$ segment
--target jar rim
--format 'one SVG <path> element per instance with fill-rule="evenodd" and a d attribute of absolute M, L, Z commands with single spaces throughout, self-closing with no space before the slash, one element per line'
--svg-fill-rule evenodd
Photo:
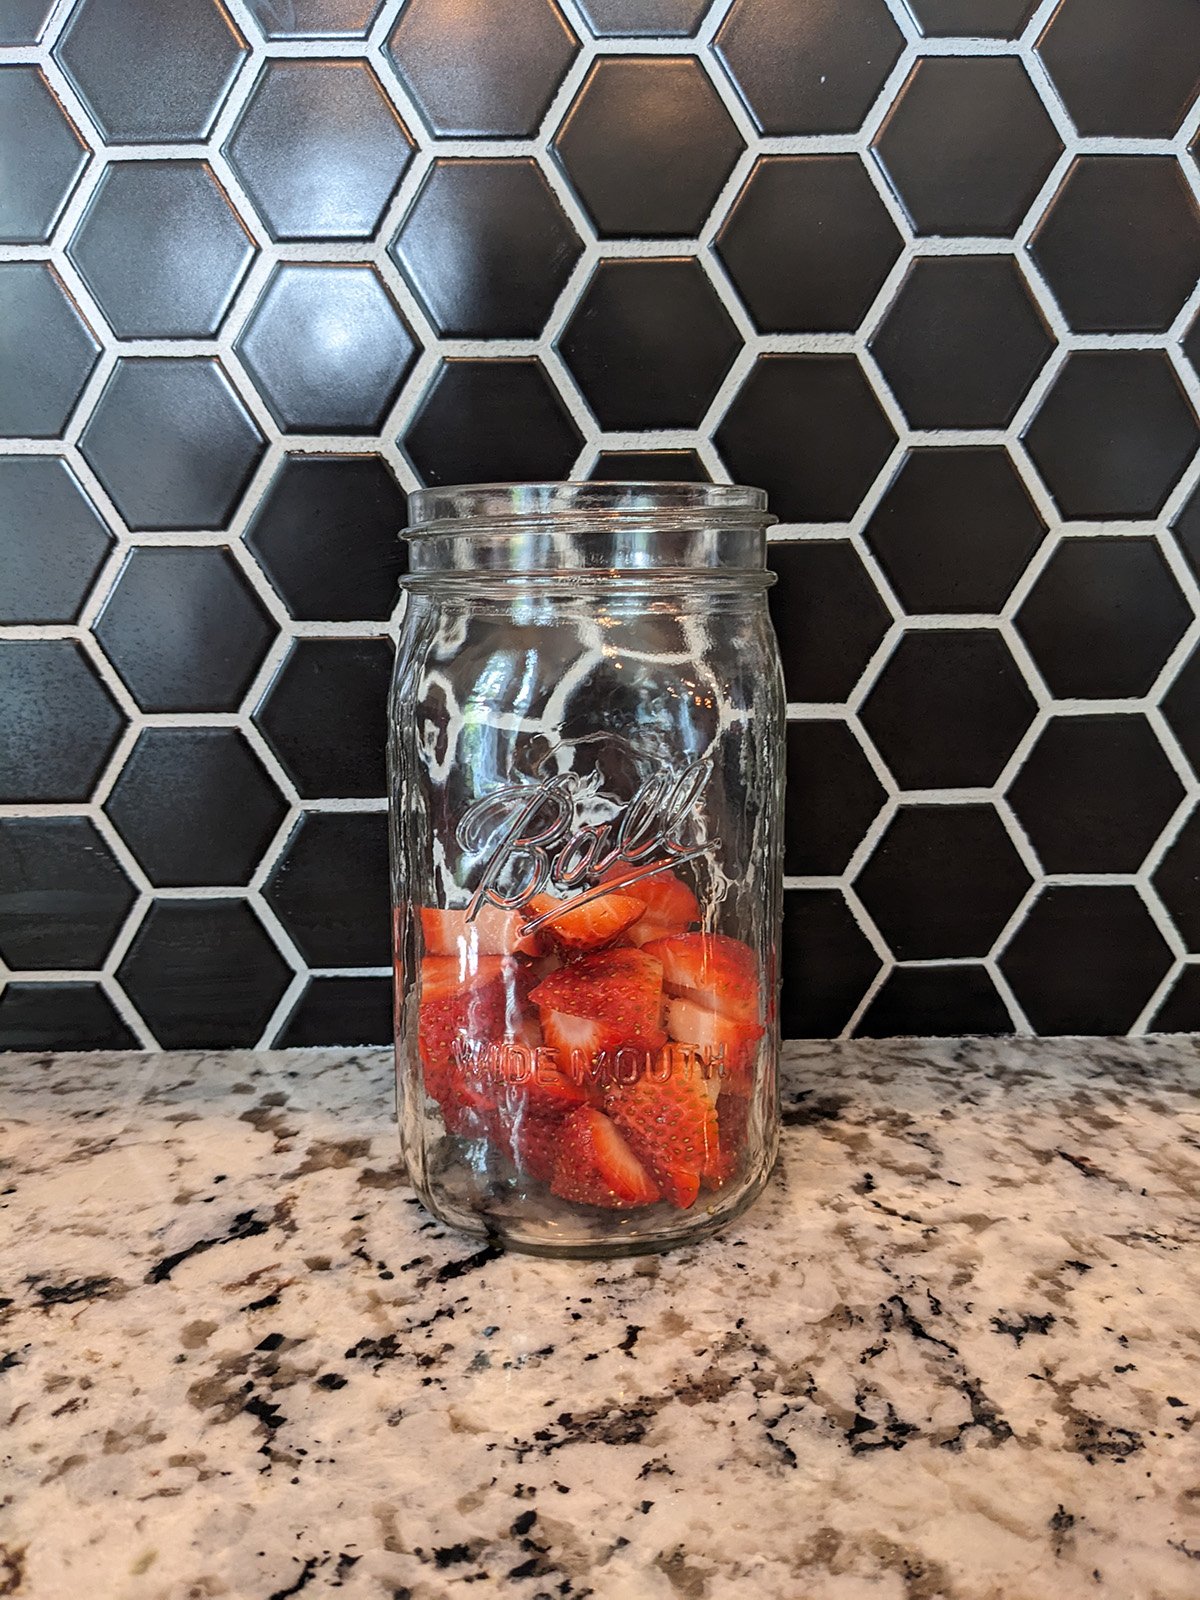
<path fill-rule="evenodd" d="M 566 520 L 574 524 L 587 523 L 598 531 L 634 522 L 644 525 L 648 519 L 703 516 L 706 522 L 765 528 L 778 520 L 768 512 L 766 490 L 741 485 L 700 482 L 637 480 L 559 481 L 465 484 L 421 489 L 408 494 L 409 524 L 402 536 L 410 540 L 452 534 L 460 528 L 525 528 Z"/>

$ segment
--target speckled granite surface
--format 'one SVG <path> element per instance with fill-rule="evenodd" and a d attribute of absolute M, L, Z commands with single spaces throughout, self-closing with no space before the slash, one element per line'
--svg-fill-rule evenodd
<path fill-rule="evenodd" d="M 595 1265 L 496 1256 L 428 1221 L 395 1170 L 387 1057 L 380 1053 L 1 1058 L 0 1595 L 175 1600 L 345 1595 L 422 1600 L 473 1594 L 643 1600 L 767 1596 L 790 1600 L 1067 1600 L 1076 1596 L 1193 1600 L 1200 1592 L 1200 1044 L 1188 1041 L 791 1046 L 782 1166 L 769 1195 L 719 1239 L 662 1259 Z"/>

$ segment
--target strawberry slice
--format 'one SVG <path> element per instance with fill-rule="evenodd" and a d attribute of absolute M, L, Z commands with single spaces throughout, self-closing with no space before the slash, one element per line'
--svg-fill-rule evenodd
<path fill-rule="evenodd" d="M 477 955 L 540 954 L 544 943 L 537 935 L 522 936 L 521 930 L 527 916 L 520 912 L 506 912 L 496 906 L 483 905 L 473 920 L 468 920 L 467 910 L 445 910 L 423 907 L 420 913 L 425 949 L 428 955 L 455 955 L 474 951 Z"/>
<path fill-rule="evenodd" d="M 527 1101 L 510 1101 L 501 1106 L 496 1113 L 497 1142 L 524 1178 L 549 1184 L 552 1180 L 562 1146 L 565 1117 L 557 1114 L 544 1114 Z"/>
<path fill-rule="evenodd" d="M 590 951 L 611 944 L 643 915 L 645 901 L 630 894 L 610 893 L 577 905 L 544 893 L 534 896 L 525 907 L 526 920 L 547 916 L 561 906 L 562 910 L 551 916 L 536 932 L 547 932 L 564 951 Z"/>
<path fill-rule="evenodd" d="M 626 1137 L 634 1152 L 653 1175 L 668 1202 L 684 1210 L 693 1204 L 697 1197 L 701 1176 L 718 1146 L 718 1124 L 712 1103 L 699 1076 L 690 1072 L 661 1083 L 645 1078 L 606 1096 L 605 1108 Z"/>
<path fill-rule="evenodd" d="M 709 1157 L 702 1174 L 702 1185 L 708 1189 L 720 1189 L 735 1176 L 742 1161 L 749 1117 L 750 1101 L 748 1097 L 726 1091 L 721 1095 L 718 1105 L 719 1130 L 717 1147 L 709 1152 Z"/>
<path fill-rule="evenodd" d="M 764 1028 L 756 1022 L 743 1022 L 708 1009 L 692 1000 L 679 999 L 668 1002 L 666 1013 L 666 1026 L 671 1039 L 711 1053 L 714 1058 L 723 1059 L 728 1076 L 744 1080 L 752 1066 L 755 1046 L 764 1033 Z"/>
<path fill-rule="evenodd" d="M 695 894 L 665 863 L 661 870 L 652 876 L 639 879 L 617 892 L 631 895 L 643 901 L 646 908 L 642 917 L 627 930 L 628 939 L 638 947 L 653 940 L 684 932 L 700 918 L 700 910 Z M 645 869 L 626 863 L 615 863 L 600 875 L 600 882 L 618 880 L 632 872 Z"/>
<path fill-rule="evenodd" d="M 753 951 L 741 941 L 718 933 L 686 933 L 647 943 L 642 951 L 662 963 L 664 985 L 673 996 L 694 1001 L 705 1008 L 742 1022 L 756 1022 L 759 1014 L 759 987 L 757 979 L 757 965 Z"/>
<path fill-rule="evenodd" d="M 570 1064 L 573 1051 L 579 1051 L 588 1059 L 600 1054 L 617 1050 L 625 1040 L 621 1030 L 599 1018 L 575 1016 L 564 1012 L 544 1009 L 540 1014 L 544 1042 L 558 1051 L 563 1062 Z"/>
<path fill-rule="evenodd" d="M 460 1059 L 466 1046 L 473 1052 L 496 1040 L 525 1039 L 536 1026 L 528 1002 L 528 977 L 525 964 L 510 957 L 478 956 L 469 959 L 463 956 L 430 956 L 422 960 L 418 1037 L 426 1091 L 445 1108 L 452 1103 L 463 1103 L 483 1109 L 494 1099 L 489 1085 L 480 1084 Z"/>
<path fill-rule="evenodd" d="M 566 1013 L 572 1017 L 599 1020 L 617 1033 L 621 1042 L 652 1038 L 661 1031 L 662 989 L 662 965 L 646 953 L 626 946 L 579 957 L 544 978 L 532 991 L 529 999 L 543 1011 Z"/>
<path fill-rule="evenodd" d="M 599 1110 L 588 1107 L 574 1112 L 562 1126 L 560 1144 L 550 1186 L 552 1193 L 572 1202 L 612 1209 L 624 1209 L 653 1204 L 661 1198 L 658 1187 L 609 1117 Z"/>

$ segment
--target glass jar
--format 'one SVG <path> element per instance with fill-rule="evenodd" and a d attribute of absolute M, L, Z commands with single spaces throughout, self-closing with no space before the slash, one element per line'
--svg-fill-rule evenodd
<path fill-rule="evenodd" d="M 779 653 L 766 606 L 766 498 L 760 490 L 709 484 L 565 483 L 429 489 L 412 495 L 407 605 L 391 705 L 389 745 L 396 993 L 396 1050 L 402 1147 L 411 1180 L 428 1209 L 453 1227 L 544 1255 L 607 1256 L 660 1250 L 710 1233 L 741 1211 L 765 1185 L 777 1152 L 778 983 L 784 699 Z"/>

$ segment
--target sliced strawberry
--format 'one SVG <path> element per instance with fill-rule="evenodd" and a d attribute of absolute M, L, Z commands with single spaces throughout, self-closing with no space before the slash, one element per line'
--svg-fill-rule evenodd
<path fill-rule="evenodd" d="M 573 1017 L 600 1020 L 621 1036 L 619 1042 L 653 1037 L 661 1030 L 662 988 L 662 964 L 644 952 L 623 947 L 574 959 L 542 980 L 531 992 L 530 999 L 543 1011 L 566 1013 Z"/>
<path fill-rule="evenodd" d="M 428 1094 L 440 1101 L 451 1091 L 457 1072 L 452 1046 L 463 1038 L 490 1038 L 503 1034 L 506 1007 L 505 962 L 502 957 L 478 957 L 472 965 L 451 956 L 426 957 L 422 963 L 418 1040 Z"/>
<path fill-rule="evenodd" d="M 495 1100 L 496 1084 L 475 1068 L 480 1056 L 496 1043 L 521 1042 L 532 1048 L 541 1042 L 536 1015 L 527 998 L 531 980 L 525 963 L 512 958 L 476 956 L 470 961 L 459 956 L 427 957 L 423 960 L 418 1040 L 427 1092 L 442 1105 L 444 1114 L 451 1106 L 464 1105 L 485 1111 Z M 482 1135 L 464 1130 L 464 1136 L 474 1137 Z"/>
<path fill-rule="evenodd" d="M 496 1141 L 513 1162 L 522 1176 L 548 1184 L 552 1179 L 562 1144 L 564 1119 L 561 1115 L 541 1115 L 524 1099 L 502 1102 L 495 1113 Z"/>
<path fill-rule="evenodd" d="M 527 920 L 549 916 L 559 904 L 565 908 L 553 915 L 536 931 L 548 933 L 560 947 L 567 951 L 590 951 L 611 944 L 642 916 L 645 902 L 631 894 L 609 893 L 577 905 L 546 894 L 533 896 L 525 908 Z"/>
<path fill-rule="evenodd" d="M 672 995 L 693 1001 L 706 1008 L 743 1022 L 757 1022 L 759 1011 L 759 991 L 757 965 L 753 951 L 741 941 L 718 933 L 688 933 L 650 942 L 643 947 L 643 953 L 654 957 L 662 963 L 664 984 Z"/>
<path fill-rule="evenodd" d="M 625 1039 L 621 1030 L 598 1018 L 574 1016 L 560 1011 L 544 1010 L 540 1013 L 544 1042 L 558 1051 L 563 1062 L 569 1065 L 573 1051 L 580 1051 L 588 1058 L 618 1049 Z"/>
<path fill-rule="evenodd" d="M 701 1178 L 705 1189 L 720 1189 L 735 1176 L 742 1162 L 749 1117 L 749 1097 L 725 1091 L 718 1102 L 718 1144 L 710 1153 Z"/>
<path fill-rule="evenodd" d="M 569 1201 L 614 1209 L 623 1209 L 653 1204 L 661 1198 L 659 1189 L 610 1118 L 594 1108 L 587 1107 L 573 1113 L 561 1127 L 561 1141 L 551 1181 L 551 1192 Z"/>
<path fill-rule="evenodd" d="M 684 932 L 699 919 L 700 911 L 695 894 L 666 864 L 654 876 L 640 878 L 617 892 L 635 897 L 645 902 L 645 912 L 627 931 L 628 939 L 638 947 L 649 941 Z M 644 868 L 625 863 L 615 863 L 601 874 L 600 882 L 618 880 Z"/>
<path fill-rule="evenodd" d="M 708 1009 L 691 1000 L 680 999 L 668 1002 L 666 1012 L 667 1031 L 672 1039 L 710 1053 L 713 1060 L 723 1061 L 728 1077 L 744 1080 L 752 1067 L 755 1046 L 764 1033 L 763 1027 L 756 1022 L 743 1022 Z"/>
<path fill-rule="evenodd" d="M 494 906 L 483 905 L 474 918 L 469 920 L 467 910 L 448 910 L 421 908 L 421 925 L 427 955 L 457 955 L 462 951 L 474 951 L 480 955 L 526 954 L 535 955 L 542 953 L 543 941 L 536 935 L 522 936 L 521 930 L 527 916 L 520 912 L 506 912 Z"/>
<path fill-rule="evenodd" d="M 701 1079 L 693 1073 L 672 1077 L 662 1084 L 645 1077 L 606 1096 L 605 1108 L 627 1138 L 633 1150 L 652 1173 L 667 1200 L 681 1209 L 691 1206 L 697 1197 L 701 1176 L 718 1144 L 718 1123 L 712 1104 Z"/>
<path fill-rule="evenodd" d="M 482 1139 L 495 1143 L 500 1135 L 500 1128 L 495 1119 L 493 1108 L 473 1102 L 454 1088 L 446 1091 L 439 1103 L 443 1122 L 448 1132 L 462 1138 L 475 1140 Z"/>

